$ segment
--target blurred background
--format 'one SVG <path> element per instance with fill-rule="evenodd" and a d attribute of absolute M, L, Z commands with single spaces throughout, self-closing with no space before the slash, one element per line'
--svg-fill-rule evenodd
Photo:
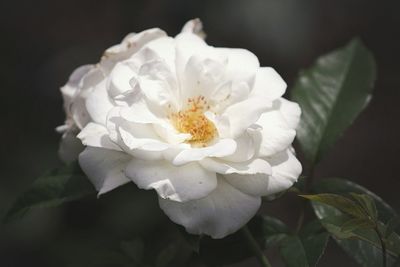
<path fill-rule="evenodd" d="M 59 136 L 54 129 L 64 121 L 61 96 L 59 90 L 73 70 L 80 65 L 97 62 L 105 48 L 117 43 L 129 32 L 136 32 L 153 27 L 160 27 L 172 35 L 176 35 L 187 20 L 198 17 L 203 21 L 208 43 L 214 46 L 246 48 L 258 55 L 261 65 L 274 67 L 291 87 L 300 69 L 310 66 L 318 56 L 343 45 L 355 36 L 360 36 L 376 58 L 378 69 L 378 77 L 372 102 L 318 167 L 316 175 L 320 177 L 346 177 L 366 187 L 400 210 L 399 190 L 400 186 L 399 168 L 400 141 L 400 21 L 398 1 L 354 0 L 321 1 L 315 0 L 224 0 L 220 1 L 210 0 L 194 1 L 180 0 L 164 1 L 158 0 L 136 1 L 131 0 L 97 1 L 70 0 L 66 1 L 30 0 L 0 1 L 0 82 L 1 137 L 0 214 L 0 219 L 18 195 L 29 187 L 33 180 L 42 173 L 61 164 L 57 155 Z M 93 228 L 101 227 L 108 238 L 113 238 L 115 225 L 106 224 L 105 215 L 86 215 L 86 208 L 92 208 L 91 203 L 34 212 L 19 222 L 0 227 L 0 266 L 10 267 L 23 266 L 61 266 L 49 260 L 53 246 L 66 246 L 64 258 L 75 257 L 69 249 L 80 244 L 94 242 L 88 234 Z M 264 206 L 262 212 L 274 214 L 292 226 L 298 215 L 293 212 L 297 208 L 291 199 L 282 203 Z M 325 256 L 319 266 L 358 266 L 331 241 Z M 61 244 L 59 240 L 75 228 L 80 230 L 79 238 L 72 238 Z M 269 255 L 274 266 L 282 266 L 276 251 L 271 251 Z M 256 266 L 255 260 L 251 259 L 234 266 Z M 96 244 L 106 241 L 97 235 L 99 240 Z M 101 207 L 109 212 L 114 208 Z"/>

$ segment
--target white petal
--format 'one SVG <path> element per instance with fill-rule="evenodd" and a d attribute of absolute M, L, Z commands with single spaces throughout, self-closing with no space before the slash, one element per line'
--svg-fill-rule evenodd
<path fill-rule="evenodd" d="M 131 158 L 131 156 L 125 153 L 106 149 L 99 148 L 87 147 L 79 156 L 79 162 L 82 169 L 99 192 L 99 195 L 112 190 L 130 181 L 125 175 L 124 169 Z"/>
<path fill-rule="evenodd" d="M 176 78 L 174 74 L 164 61 L 155 60 L 154 61 L 148 62 L 142 65 L 139 70 L 139 74 L 136 81 L 140 88 L 141 92 L 146 99 L 147 103 L 151 106 L 153 110 L 157 112 L 160 116 L 163 115 L 165 116 L 168 104 L 169 105 L 177 108 L 178 88 Z"/>
<path fill-rule="evenodd" d="M 101 65 L 106 69 L 111 69 L 115 63 L 123 60 L 128 58 L 134 54 L 138 51 L 146 44 L 156 39 L 167 36 L 165 32 L 157 28 L 152 28 L 154 29 L 149 29 L 136 34 L 132 33 L 127 35 L 121 43 L 112 47 L 111 47 L 104 52 L 101 62 Z"/>
<path fill-rule="evenodd" d="M 121 149 L 114 143 L 113 143 L 109 137 L 107 129 L 103 126 L 99 124 L 94 123 L 90 123 L 84 127 L 77 137 L 81 140 L 83 145 L 87 146 L 103 148 L 119 151 L 121 151 Z"/>
<path fill-rule="evenodd" d="M 253 87 L 251 91 L 250 97 L 258 97 L 263 99 L 266 101 L 272 101 L 281 97 L 285 92 L 287 86 L 285 82 L 277 72 L 273 68 L 267 67 L 262 67 L 257 70 L 255 82 Z"/>
<path fill-rule="evenodd" d="M 119 108 L 120 112 L 119 113 L 121 117 L 122 118 L 126 120 L 131 122 L 147 124 L 152 123 L 156 123 L 160 121 L 150 109 L 146 102 L 142 100 L 133 103 L 128 107 L 123 107 Z"/>
<path fill-rule="evenodd" d="M 159 198 L 159 202 L 160 206 L 171 220 L 178 224 L 183 225 L 190 234 L 204 234 L 209 235 L 214 238 L 222 238 L 238 230 L 248 222 L 256 213 L 261 203 L 261 198 L 248 195 L 241 192 L 225 182 L 223 178 L 219 178 L 217 188 L 209 195 L 202 199 L 181 203 Z"/>
<path fill-rule="evenodd" d="M 157 56 L 158 54 L 159 60 L 160 60 L 167 64 L 170 70 L 175 70 L 175 41 L 173 38 L 169 37 L 163 37 L 149 43 L 145 46 L 146 48 L 152 50 Z"/>
<path fill-rule="evenodd" d="M 111 97 L 114 97 L 127 92 L 128 91 L 133 89 L 130 83 L 131 79 L 135 77 L 136 77 L 136 72 L 132 68 L 129 62 L 119 62 L 121 63 L 117 63 L 109 75 L 108 83 L 107 85 L 108 91 Z"/>
<path fill-rule="evenodd" d="M 259 158 L 250 160 L 245 162 L 231 162 L 215 159 L 210 158 L 206 158 L 199 162 L 203 167 L 210 171 L 213 171 L 222 174 L 230 174 L 234 173 L 247 175 L 248 174 L 256 174 L 260 173 L 265 174 L 270 174 L 272 173 L 270 164 L 265 160 Z"/>
<path fill-rule="evenodd" d="M 184 32 L 179 34 L 175 37 L 176 49 L 176 57 L 175 61 L 176 71 L 179 79 L 183 77 L 184 70 L 187 63 L 190 57 L 195 53 L 200 54 L 206 52 L 210 47 L 205 43 L 203 39 L 196 35 L 188 32 Z"/>
<path fill-rule="evenodd" d="M 261 141 L 261 132 L 260 134 L 261 129 L 254 129 L 248 128 L 245 133 L 240 136 L 235 140 L 237 144 L 236 151 L 231 155 L 223 157 L 223 160 L 227 161 L 236 162 L 241 162 L 250 160 L 254 156 L 258 153 Z"/>
<path fill-rule="evenodd" d="M 234 153 L 236 149 L 236 142 L 231 139 L 220 139 L 214 144 L 207 147 L 201 148 L 192 148 L 186 149 L 177 154 L 172 163 L 179 166 L 185 164 L 189 162 L 202 160 L 207 157 L 222 157 L 230 155 Z"/>
<path fill-rule="evenodd" d="M 223 124 L 229 125 L 229 134 L 231 138 L 236 138 L 243 134 L 246 129 L 253 124 L 259 120 L 260 116 L 271 107 L 271 104 L 262 99 L 256 98 L 250 98 L 245 100 L 228 107 L 225 111 L 220 118 Z"/>
<path fill-rule="evenodd" d="M 86 107 L 89 114 L 93 121 L 102 125 L 106 125 L 106 121 L 108 112 L 114 107 L 109 98 L 106 87 L 106 81 L 104 80 L 96 85 L 93 90 L 88 96 L 86 100 Z"/>
<path fill-rule="evenodd" d="M 260 65 L 258 59 L 254 54 L 249 51 L 245 49 L 231 48 L 215 48 L 218 52 L 227 56 L 228 60 L 227 73 L 227 77 L 229 77 L 229 80 L 238 81 L 246 81 L 251 88 L 254 78 L 255 74 Z"/>
<path fill-rule="evenodd" d="M 239 190 L 247 194 L 257 196 L 264 196 L 270 194 L 270 190 L 269 186 L 270 178 L 268 174 L 258 173 L 260 174 L 256 174 L 244 175 L 236 174 L 224 175 L 225 179 L 233 186 Z"/>
<path fill-rule="evenodd" d="M 280 102 L 280 107 L 279 109 L 282 115 L 285 119 L 289 127 L 293 129 L 296 129 L 298 124 L 299 123 L 301 114 L 301 110 L 298 104 L 294 102 L 289 101 L 281 97 L 278 101 Z"/>
<path fill-rule="evenodd" d="M 175 145 L 179 144 L 185 141 L 190 139 L 191 135 L 189 134 L 183 133 L 179 133 L 169 122 L 165 122 L 161 121 L 157 123 L 152 124 L 155 131 L 160 137 L 162 140 L 170 144 Z"/>
<path fill-rule="evenodd" d="M 132 179 L 141 189 L 155 189 L 160 197 L 174 201 L 185 202 L 190 200 L 202 198 L 206 196 L 217 187 L 217 181 L 215 173 L 209 172 L 196 163 L 193 163 L 178 167 L 174 166 L 166 161 L 150 161 L 135 159 L 133 159 L 129 164 L 126 170 L 126 175 Z"/>
<path fill-rule="evenodd" d="M 180 97 L 181 103 L 186 103 L 187 99 L 196 97 L 200 96 L 204 96 L 206 99 L 210 99 L 212 94 L 218 87 L 221 84 L 225 81 L 226 58 L 220 58 L 209 53 L 196 54 L 197 53 L 191 56 L 185 67 L 183 76 L 181 78 L 181 88 Z"/>
<path fill-rule="evenodd" d="M 181 31 L 182 32 L 192 33 L 197 35 L 203 39 L 204 39 L 205 35 L 205 34 L 203 31 L 203 27 L 202 23 L 200 19 L 196 18 L 197 19 L 193 19 L 187 22 L 186 22 Z"/>
<path fill-rule="evenodd" d="M 270 177 L 268 184 L 268 194 L 274 194 L 281 191 L 285 190 L 291 187 L 297 180 L 302 171 L 302 167 L 300 163 L 290 150 L 291 149 L 287 149 L 287 150 L 267 159 L 270 164 L 271 164 L 272 168 L 272 174 Z"/>
<path fill-rule="evenodd" d="M 270 111 L 263 113 L 257 123 L 259 125 L 263 128 L 261 132 L 262 136 L 262 141 L 260 149 L 260 156 L 270 156 L 275 154 L 288 148 L 292 143 L 295 137 L 296 133 L 294 129 L 291 129 L 279 110 L 270 110 Z"/>
<path fill-rule="evenodd" d="M 108 112 L 107 129 L 111 140 L 124 150 L 126 152 L 139 157 L 155 159 L 156 158 L 162 158 L 162 154 L 158 152 L 164 150 L 170 146 L 162 141 L 156 133 L 151 124 L 136 123 L 125 120 L 121 115 L 121 108 L 117 107 Z M 147 150 L 150 153 L 146 153 Z"/>
<path fill-rule="evenodd" d="M 70 116 L 71 110 L 70 112 L 72 102 L 74 98 L 78 92 L 80 88 L 81 80 L 82 82 L 82 77 L 88 73 L 93 67 L 93 65 L 83 65 L 74 70 L 72 74 L 71 74 L 67 83 L 60 89 L 61 91 L 64 103 L 64 108 L 67 115 L 68 116 Z"/>
<path fill-rule="evenodd" d="M 80 88 L 77 95 L 76 95 L 72 104 L 71 105 L 71 109 L 72 117 L 78 128 L 82 129 L 85 125 L 91 121 L 91 118 L 87 110 L 86 105 L 86 99 L 96 86 L 104 80 L 104 76 L 101 69 L 98 67 L 93 67 L 83 76 L 80 84 Z"/>
<path fill-rule="evenodd" d="M 125 145 L 130 149 L 135 149 L 140 148 L 145 150 L 154 151 L 163 151 L 169 147 L 167 143 L 162 142 L 159 138 L 154 132 L 154 130 L 151 125 L 122 121 L 117 127 L 119 133 Z"/>

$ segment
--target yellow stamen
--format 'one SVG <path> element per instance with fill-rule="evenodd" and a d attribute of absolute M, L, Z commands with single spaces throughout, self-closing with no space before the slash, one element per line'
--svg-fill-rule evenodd
<path fill-rule="evenodd" d="M 174 127 L 181 133 L 188 133 L 191 135 L 191 139 L 187 141 L 189 143 L 194 146 L 198 146 L 202 147 L 207 146 L 207 144 L 215 138 L 217 134 L 217 130 L 215 126 L 203 113 L 209 108 L 209 106 L 203 95 L 198 97 L 196 98 L 189 98 L 187 101 L 187 108 L 176 113 L 174 113 L 169 116 Z"/>

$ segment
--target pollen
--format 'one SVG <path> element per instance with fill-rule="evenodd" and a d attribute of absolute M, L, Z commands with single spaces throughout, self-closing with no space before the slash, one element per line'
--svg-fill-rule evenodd
<path fill-rule="evenodd" d="M 186 108 L 176 113 L 172 113 L 169 117 L 176 130 L 182 133 L 188 133 L 192 136 L 187 142 L 194 146 L 199 147 L 204 147 L 217 136 L 217 130 L 215 126 L 204 114 L 210 107 L 206 100 L 204 96 L 199 96 L 195 98 L 189 98 L 186 103 Z"/>

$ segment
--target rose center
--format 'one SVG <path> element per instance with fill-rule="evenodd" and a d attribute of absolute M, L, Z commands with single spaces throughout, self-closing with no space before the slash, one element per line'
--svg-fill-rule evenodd
<path fill-rule="evenodd" d="M 191 144 L 191 145 L 203 147 L 205 146 L 217 136 L 217 130 L 215 126 L 203 113 L 210 108 L 207 103 L 204 96 L 200 96 L 196 98 L 189 98 L 187 101 L 187 107 L 183 110 L 176 113 L 171 114 L 170 118 L 176 130 L 182 133 L 188 133 L 192 136 L 187 142 Z"/>

